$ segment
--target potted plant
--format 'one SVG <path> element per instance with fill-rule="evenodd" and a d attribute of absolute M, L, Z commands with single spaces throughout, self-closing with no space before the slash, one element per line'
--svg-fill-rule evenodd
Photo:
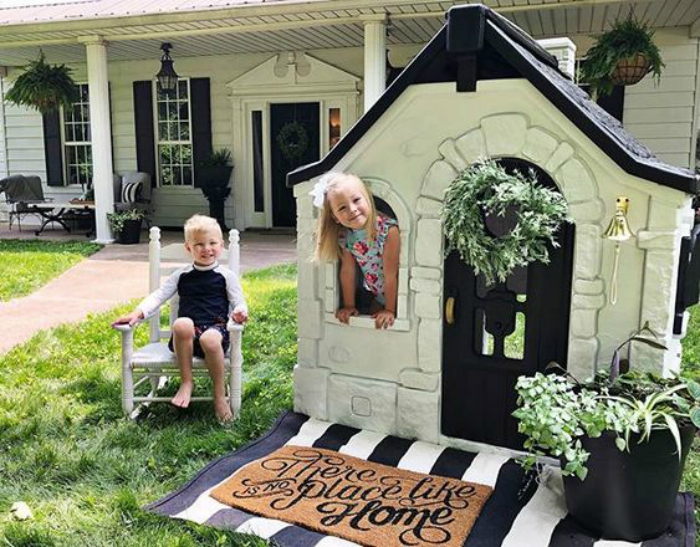
<path fill-rule="evenodd" d="M 116 238 L 118 243 L 123 244 L 138 244 L 140 241 L 140 237 L 142 222 L 146 215 L 145 211 L 137 209 L 128 209 L 128 210 L 111 213 L 107 215 L 112 231 Z"/>
<path fill-rule="evenodd" d="M 600 95 L 606 95 L 611 93 L 615 85 L 632 85 L 638 83 L 647 73 L 651 72 L 657 84 L 664 66 L 658 46 L 653 42 L 654 31 L 631 15 L 624 20 L 615 22 L 609 31 L 597 37 L 597 42 L 588 52 L 586 60 L 581 69 L 580 77 L 583 82 L 590 84 L 591 96 L 595 99 Z"/>
<path fill-rule="evenodd" d="M 9 91 L 5 95 L 6 100 L 15 105 L 29 107 L 37 110 L 44 114 L 57 110 L 60 106 L 69 107 L 79 99 L 79 89 L 70 75 L 73 70 L 63 65 L 51 65 L 46 62 L 44 54 L 41 50 L 39 58 L 23 67 L 23 73 L 17 78 Z"/>
<path fill-rule="evenodd" d="M 521 461 L 526 468 L 533 468 L 541 455 L 560 459 L 564 480 L 567 509 L 574 519 L 604 538 L 637 542 L 660 535 L 669 525 L 686 458 L 696 431 L 700 426 L 700 384 L 691 380 L 663 379 L 648 373 L 625 372 L 619 375 L 619 352 L 632 341 L 663 347 L 652 339 L 639 336 L 646 325 L 616 349 L 609 371 L 601 372 L 586 383 L 580 383 L 568 375 L 538 373 L 531 377 L 520 376 L 516 386 L 519 407 L 513 414 L 519 421 L 519 430 L 526 438 L 524 445 L 530 454 Z"/>
<path fill-rule="evenodd" d="M 212 152 L 199 165 L 196 174 L 197 185 L 201 188 L 205 196 L 209 202 L 210 216 L 216 219 L 224 232 L 228 230 L 225 223 L 224 208 L 225 201 L 230 194 L 231 190 L 229 186 L 229 182 L 233 168 L 231 153 L 229 149 L 223 148 Z"/>

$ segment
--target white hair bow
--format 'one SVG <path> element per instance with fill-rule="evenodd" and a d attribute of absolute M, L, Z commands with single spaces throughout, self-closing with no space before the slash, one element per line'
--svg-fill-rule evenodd
<path fill-rule="evenodd" d="M 309 193 L 313 198 L 313 205 L 318 208 L 322 209 L 324 205 L 325 197 L 328 190 L 328 186 L 337 175 L 337 173 L 327 173 L 321 177 Z"/>

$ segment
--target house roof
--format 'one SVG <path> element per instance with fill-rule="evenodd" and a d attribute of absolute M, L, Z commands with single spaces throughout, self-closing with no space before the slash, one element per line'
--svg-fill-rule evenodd
<path fill-rule="evenodd" d="M 329 170 L 353 147 L 409 85 L 421 83 L 455 81 L 457 56 L 472 53 L 477 55 L 477 79 L 526 78 L 604 152 L 629 174 L 692 194 L 699 193 L 700 183 L 694 172 L 662 162 L 644 145 L 623 128 L 622 124 L 597 105 L 559 69 L 556 60 L 523 31 L 489 8 L 480 4 L 452 8 L 448 13 L 447 23 L 404 71 L 327 156 L 315 163 L 301 167 L 288 174 L 287 181 L 289 186 L 308 180 Z"/>

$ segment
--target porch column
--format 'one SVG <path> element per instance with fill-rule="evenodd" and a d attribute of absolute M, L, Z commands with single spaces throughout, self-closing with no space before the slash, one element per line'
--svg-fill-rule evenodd
<path fill-rule="evenodd" d="M 364 112 L 368 111 L 384 91 L 386 82 L 386 27 L 387 19 L 385 14 L 360 17 L 364 25 Z"/>
<path fill-rule="evenodd" d="M 113 238 L 107 217 L 114 209 L 113 182 L 113 165 L 110 118 L 107 54 L 107 44 L 98 35 L 81 40 L 86 45 L 89 92 L 90 98 L 89 102 L 93 169 L 93 186 L 95 198 L 96 242 L 101 243 L 112 243 Z"/>

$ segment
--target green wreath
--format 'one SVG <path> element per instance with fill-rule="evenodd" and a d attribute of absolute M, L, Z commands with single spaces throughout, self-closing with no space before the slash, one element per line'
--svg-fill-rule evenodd
<path fill-rule="evenodd" d="M 493 160 L 488 160 L 463 171 L 448 187 L 443 206 L 443 218 L 445 234 L 447 239 L 446 256 L 453 250 L 457 250 L 464 261 L 472 266 L 477 274 L 484 274 L 487 284 L 491 285 L 497 280 L 504 283 L 514 269 L 535 261 L 549 263 L 548 243 L 558 247 L 554 236 L 562 222 L 571 220 L 567 218 L 568 207 L 562 195 L 538 184 L 533 170 L 527 177 L 518 172 L 510 174 Z M 517 207 L 517 224 L 510 232 L 500 237 L 495 237 L 490 234 L 484 223 L 485 216 L 504 216 L 508 207 Z"/>
<path fill-rule="evenodd" d="M 309 143 L 309 138 L 306 130 L 303 125 L 295 121 L 286 124 L 282 127 L 277 135 L 276 140 L 282 155 L 289 161 L 297 161 L 301 159 L 307 150 Z"/>

